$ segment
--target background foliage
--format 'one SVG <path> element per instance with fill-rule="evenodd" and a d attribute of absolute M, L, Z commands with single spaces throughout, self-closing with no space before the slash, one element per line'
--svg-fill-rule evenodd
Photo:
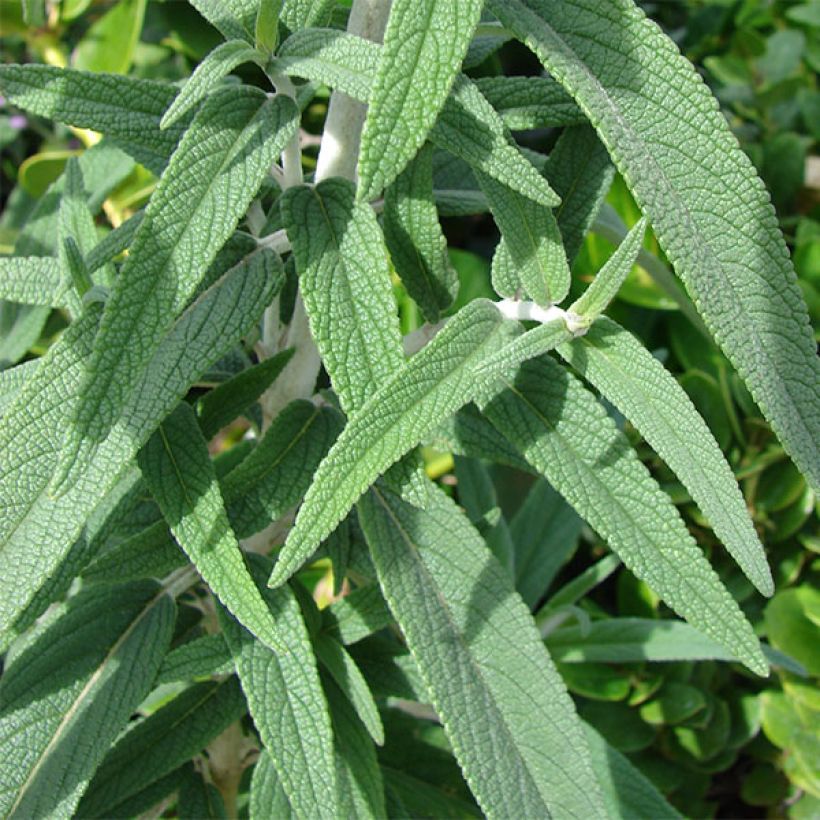
<path fill-rule="evenodd" d="M 611 559 L 597 537 L 527 474 L 508 468 L 490 468 L 431 449 L 425 455 L 429 474 L 466 506 L 480 487 L 486 504 L 467 511 L 496 539 L 515 538 L 547 511 L 562 520 L 565 564 L 554 567 L 549 593 L 562 592 L 538 617 L 551 650 L 583 716 L 644 771 L 679 810 L 691 816 L 784 816 L 807 818 L 820 815 L 820 696 L 816 685 L 820 674 L 817 499 L 784 453 L 727 360 L 701 332 L 681 290 L 661 289 L 645 268 L 666 263 L 654 237 L 648 235 L 642 265 L 634 269 L 609 313 L 634 333 L 676 374 L 730 459 L 766 548 L 776 581 L 776 595 L 766 603 L 723 552 L 681 485 L 626 423 L 626 428 L 651 470 L 671 494 L 760 636 L 802 664 L 809 677 L 780 669 L 768 680 L 758 679 L 734 664 L 682 661 L 648 664 L 625 655 L 579 665 L 578 646 L 612 617 L 660 619 L 669 614 L 650 590 Z M 733 129 L 771 191 L 815 326 L 820 325 L 820 89 L 820 3 L 759 0 L 685 1 L 642 4 L 694 61 L 715 93 Z M 175 81 L 183 79 L 222 39 L 186 2 L 67 0 L 39 27 L 24 25 L 18 0 L 0 0 L 0 35 L 4 62 L 40 62 Z M 83 155 L 95 137 L 4 108 L 0 108 L 0 134 L 3 211 L 0 220 L 0 253 L 11 253 L 21 226 L 72 157 Z M 445 219 L 452 262 L 462 284 L 456 309 L 479 294 L 491 297 L 490 261 L 497 234 L 489 216 Z M 0 368 L 42 355 L 66 324 L 59 311 L 28 309 L 0 305 Z M 573 269 L 573 289 L 580 291 L 611 254 L 622 224 L 630 228 L 641 216 L 622 181 L 616 177 L 607 200 L 612 210 L 587 239 Z M 471 812 L 469 798 L 440 729 L 431 725 L 416 735 L 429 760 L 425 782 L 444 788 L 449 800 L 440 811 Z M 100 230 L 118 226 L 145 203 L 156 181 L 144 167 L 126 167 L 104 200 Z M 531 54 L 510 44 L 469 72 L 474 77 L 539 70 Z M 202 682 L 197 709 L 210 697 L 224 710 L 226 725 L 236 718 L 236 696 Z M 402 725 L 371 726 L 387 734 L 382 761 L 395 760 L 397 790 L 402 759 L 413 752 L 390 741 Z M 308 584 L 322 605 L 334 595 L 326 565 L 319 565 Z M 183 781 L 187 806 L 210 797 L 187 768 L 174 773 Z M 403 332 L 410 332 L 424 321 L 398 284 Z M 327 102 L 320 96 L 311 104 L 304 122 L 319 135 Z M 556 136 L 545 130 L 527 134 L 533 148 L 549 151 Z M 235 424 L 220 440 L 224 449 L 240 440 L 245 428 Z M 237 69 L 245 82 L 263 84 L 252 65 Z M 163 778 L 149 779 L 132 793 L 153 787 L 161 798 Z M 569 590 L 564 585 L 581 575 L 589 583 Z M 307 170 L 317 153 L 306 151 Z M 198 629 L 191 609 L 190 635 Z"/>

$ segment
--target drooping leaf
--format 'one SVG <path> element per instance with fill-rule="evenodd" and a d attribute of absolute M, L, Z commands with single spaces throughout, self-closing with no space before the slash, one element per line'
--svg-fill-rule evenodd
<path fill-rule="evenodd" d="M 385 192 L 384 225 L 385 240 L 397 272 L 411 297 L 417 302 L 428 321 L 437 322 L 441 312 L 451 304 L 458 291 L 458 277 L 448 259 L 446 241 L 441 229 L 433 197 L 432 146 L 424 146 Z"/>
<path fill-rule="evenodd" d="M 275 620 L 279 633 L 278 644 L 288 648 L 281 655 L 267 648 L 227 616 L 221 619 L 226 638 L 230 647 L 254 723 L 271 758 L 284 791 L 295 814 L 332 818 L 337 816 L 335 772 L 331 726 L 311 644 L 298 601 L 289 587 L 273 590 L 264 590 L 264 579 L 270 563 L 254 559 L 251 569 Z"/>
<path fill-rule="evenodd" d="M 97 771 L 77 810 L 77 816 L 82 818 L 111 816 L 110 810 L 125 798 L 130 797 L 174 770 L 203 749 L 212 740 L 245 714 L 247 707 L 237 677 L 231 676 L 225 679 L 194 684 L 149 716 L 131 726 L 110 750 Z"/>
<path fill-rule="evenodd" d="M 587 335 L 559 348 L 559 353 L 625 415 L 677 475 L 711 523 L 716 533 L 751 581 L 765 595 L 773 594 L 773 583 L 765 554 L 732 471 L 711 432 L 685 392 L 657 359 L 629 333 L 609 319 L 603 318 L 594 324 Z"/>
<path fill-rule="evenodd" d="M 191 406 L 183 402 L 160 426 L 139 454 L 138 459 L 144 478 L 178 542 L 214 593 L 239 622 L 268 647 L 280 649 L 275 643 L 278 630 L 269 611 L 245 565 L 242 550 L 230 525 L 207 446 Z"/>
<path fill-rule="evenodd" d="M 608 543 L 630 569 L 688 621 L 737 654 L 754 671 L 765 676 L 768 668 L 750 625 L 687 530 L 670 498 L 662 491 L 603 408 L 581 383 L 551 359 L 545 357 L 525 363 L 503 393 L 488 403 L 484 410 L 491 420 Z"/>
<path fill-rule="evenodd" d="M 174 408 L 191 384 L 241 338 L 256 322 L 281 285 L 262 254 L 236 266 L 189 307 L 166 334 L 142 376 L 121 419 L 101 448 L 91 470 L 73 489 L 58 501 L 46 492 L 57 463 L 65 417 L 80 388 L 83 365 L 89 354 L 97 324 L 98 308 L 91 306 L 52 346 L 5 415 L 0 434 L 0 486 L 4 503 L 0 508 L 0 548 L 6 570 L 0 578 L 0 633 L 4 632 L 57 566 L 78 536 L 89 515 L 110 490 L 162 418 Z"/>
<path fill-rule="evenodd" d="M 367 200 L 377 197 L 400 173 L 424 143 L 458 75 L 471 38 L 481 15 L 483 1 L 473 0 L 394 0 L 391 5 L 379 66 L 375 77 L 362 137 L 358 171 L 360 198 Z"/>
<path fill-rule="evenodd" d="M 217 92 L 203 105 L 178 148 L 149 203 L 125 264 L 111 291 L 82 386 L 82 396 L 71 417 L 53 487 L 64 493 L 88 466 L 97 448 L 120 416 L 132 390 L 166 332 L 194 292 L 211 260 L 229 237 L 272 164 L 297 126 L 298 110 L 292 100 L 281 96 L 271 101 L 259 90 L 244 87 Z"/>
<path fill-rule="evenodd" d="M 597 0 L 490 0 L 489 8 L 535 52 L 553 76 L 569 91 L 590 119 L 653 226 L 657 236 L 710 330 L 745 382 L 791 456 L 816 489 L 820 488 L 820 367 L 806 309 L 770 201 L 748 157 L 742 152 L 706 86 L 665 35 L 629 0 L 620 0 L 604 9 Z M 647 77 L 663 77 L 664 82 L 648 82 Z M 603 36 L 610 48 L 599 47 Z"/>
<path fill-rule="evenodd" d="M 386 598 L 403 631 L 471 789 L 487 815 L 532 817 L 564 812 L 584 816 L 602 816 L 601 800 L 583 734 L 570 700 L 537 635 L 528 612 L 515 593 L 508 577 L 490 554 L 481 538 L 451 501 L 438 494 L 438 502 L 427 510 L 416 510 L 389 493 L 373 489 L 360 505 L 360 518 Z M 561 747 L 560 761 L 551 751 Z"/>
<path fill-rule="evenodd" d="M 0 689 L 0 735 L 4 749 L 0 772 L 0 809 L 5 817 L 71 816 L 93 773 L 132 712 L 147 693 L 172 636 L 175 610 L 172 599 L 151 582 L 85 590 L 71 600 L 66 610 L 5 668 Z"/>
<path fill-rule="evenodd" d="M 247 62 L 253 62 L 261 65 L 265 62 L 262 54 L 242 40 L 231 40 L 218 46 L 201 61 L 160 121 L 160 128 L 165 129 L 174 124 L 209 94 L 220 82 L 223 78 L 240 65 Z"/>

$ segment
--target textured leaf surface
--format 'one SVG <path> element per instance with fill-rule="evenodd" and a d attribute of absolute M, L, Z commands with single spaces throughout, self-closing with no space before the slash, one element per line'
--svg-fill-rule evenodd
<path fill-rule="evenodd" d="M 79 388 L 84 362 L 90 351 L 99 313 L 90 309 L 53 345 L 4 417 L 0 433 L 0 495 L 5 500 L 0 509 L 0 555 L 6 569 L 0 578 L 0 633 L 5 630 L 58 565 L 76 539 L 92 510 L 100 503 L 163 417 L 170 412 L 197 378 L 232 347 L 255 324 L 281 284 L 263 258 L 255 257 L 248 263 L 238 264 L 187 309 L 163 339 L 139 382 L 122 417 L 100 449 L 91 469 L 69 493 L 56 500 L 46 491 L 56 466 L 66 416 Z"/>
<path fill-rule="evenodd" d="M 288 586 L 276 590 L 264 590 L 263 594 L 277 625 L 280 645 L 287 647 L 287 651 L 280 654 L 273 652 L 227 617 L 221 619 L 254 722 L 269 753 L 287 798 L 296 816 L 336 817 L 336 789 L 332 730 L 311 644 L 298 602 Z M 255 561 L 251 568 L 262 590 L 268 562 Z"/>
<path fill-rule="evenodd" d="M 324 630 L 345 644 L 352 644 L 383 628 L 392 622 L 392 616 L 385 603 L 377 584 L 369 584 L 352 591 L 323 611 L 325 622 Z"/>
<path fill-rule="evenodd" d="M 281 15 L 283 22 L 293 31 L 329 24 L 332 11 L 335 4 L 334 0 L 285 0 Z"/>
<path fill-rule="evenodd" d="M 386 191 L 383 219 L 385 239 L 396 270 L 411 297 L 417 302 L 428 321 L 437 322 L 441 312 L 451 304 L 457 294 L 459 282 L 457 274 L 449 262 L 446 241 L 441 228 L 433 196 L 433 146 L 424 146 Z"/>
<path fill-rule="evenodd" d="M 170 641 L 174 622 L 174 602 L 150 581 L 139 584 L 84 590 L 69 603 L 67 610 L 18 655 L 4 673 L 0 687 L 0 736 L 4 749 L 0 772 L 0 809 L 5 817 L 71 816 L 97 765 L 140 701 L 146 695 Z"/>
<path fill-rule="evenodd" d="M 450 500 L 442 497 L 427 511 L 416 510 L 392 495 L 373 490 L 360 505 L 360 517 L 385 596 L 402 629 L 471 788 L 485 812 L 491 816 L 533 817 L 551 815 L 601 816 L 603 808 L 585 742 L 570 699 L 535 630 L 528 612 L 481 538 Z"/>
<path fill-rule="evenodd" d="M 763 549 L 732 471 L 707 425 L 685 392 L 658 360 L 629 333 L 611 320 L 603 318 L 594 324 L 587 335 L 559 348 L 559 353 L 623 413 L 676 474 L 711 523 L 716 533 L 748 577 L 763 594 L 773 594 L 773 582 Z"/>
<path fill-rule="evenodd" d="M 570 96 L 554 79 L 546 77 L 498 76 L 478 78 L 475 82 L 479 90 L 502 117 L 506 126 L 512 130 L 529 130 L 547 127 L 555 127 L 576 125 L 585 121 L 584 115 Z"/>
<path fill-rule="evenodd" d="M 259 0 L 191 0 L 191 4 L 213 25 L 228 39 L 246 39 L 250 44 L 254 42 L 255 24 Z"/>
<path fill-rule="evenodd" d="M 599 533 L 637 576 L 647 582 L 671 607 L 698 628 L 740 656 L 752 670 L 765 675 L 768 669 L 753 630 L 693 539 L 668 496 L 659 487 L 600 404 L 575 378 L 547 357 L 525 363 L 508 389 L 485 406 L 485 412 L 496 426 Z"/>
<path fill-rule="evenodd" d="M 223 78 L 240 65 L 246 62 L 254 62 L 261 65 L 264 61 L 263 55 L 242 40 L 231 40 L 218 46 L 202 60 L 163 116 L 159 126 L 164 129 L 176 122 L 208 95 L 219 83 Z"/>
<path fill-rule="evenodd" d="M 130 246 L 135 234 L 141 223 L 144 216 L 144 211 L 139 211 L 109 233 L 89 252 L 86 258 L 87 269 L 92 273 L 120 254 Z"/>
<path fill-rule="evenodd" d="M 168 653 L 163 661 L 156 678 L 155 685 L 172 682 L 193 680 L 198 677 L 207 677 L 232 673 L 234 668 L 230 651 L 221 635 L 215 634 L 201 637 L 188 642 Z"/>
<path fill-rule="evenodd" d="M 179 791 L 178 802 L 178 813 L 181 820 L 227 820 L 227 813 L 220 793 L 214 785 L 205 781 L 202 775 L 197 772 L 190 772 L 182 781 Z"/>
<path fill-rule="evenodd" d="M 246 567 L 241 548 L 230 525 L 207 446 L 191 406 L 183 402 L 160 426 L 139 454 L 139 463 L 145 480 L 178 542 L 217 597 L 247 629 L 269 647 L 275 648 L 277 629 L 269 611 Z"/>
<path fill-rule="evenodd" d="M 666 36 L 629 0 L 619 0 L 605 6 L 596 0 L 490 0 L 489 8 L 536 53 L 553 76 L 566 87 L 596 127 L 620 171 L 650 219 L 659 240 L 716 339 L 738 371 L 791 456 L 815 488 L 820 488 L 820 366 L 806 308 L 768 197 L 748 157 L 742 152 L 706 86 Z"/>
<path fill-rule="evenodd" d="M 375 198 L 395 179 L 422 146 L 442 107 L 458 74 L 483 6 L 482 0 L 394 0 L 391 5 L 379 67 L 375 79 L 363 132 L 359 161 L 360 197 L 365 200 Z"/>
<path fill-rule="evenodd" d="M 61 307 L 64 303 L 64 295 L 61 289 L 60 265 L 57 259 L 52 257 L 0 257 L 0 298 L 22 304 Z"/>
<path fill-rule="evenodd" d="M 210 681 L 193 685 L 148 717 L 132 725 L 110 750 L 94 777 L 78 808 L 77 817 L 108 817 L 112 808 L 126 797 L 130 797 L 174 770 L 197 753 L 245 713 L 247 708 L 237 678 L 233 676 L 221 681 Z"/>
<path fill-rule="evenodd" d="M 253 772 L 251 783 L 249 803 L 249 813 L 251 820 L 268 820 L 273 817 L 283 820 L 290 820 L 295 817 L 275 769 L 269 752 L 262 750 Z"/>
<path fill-rule="evenodd" d="M 243 87 L 219 91 L 203 105 L 179 146 L 150 201 L 128 257 L 108 299 L 82 388 L 82 396 L 67 430 L 58 474 L 53 485 L 64 491 L 88 466 L 96 448 L 117 420 L 134 387 L 167 330 L 193 294 L 213 258 L 231 234 L 274 161 L 298 125 L 298 110 L 290 98 L 279 97 L 271 101 L 259 90 Z"/>

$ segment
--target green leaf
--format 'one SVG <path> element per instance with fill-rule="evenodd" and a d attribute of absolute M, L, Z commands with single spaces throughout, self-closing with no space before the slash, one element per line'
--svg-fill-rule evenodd
<path fill-rule="evenodd" d="M 161 133 L 158 122 L 178 91 L 168 84 L 110 74 L 86 72 L 41 65 L 0 65 L 0 92 L 11 103 L 31 113 L 81 128 L 88 128 L 110 136 L 128 153 L 156 174 L 161 172 L 185 129 L 181 123 Z"/>
<path fill-rule="evenodd" d="M 549 209 L 540 206 L 482 173 L 476 173 L 477 179 L 488 200 L 491 209 L 502 235 L 502 241 L 496 253 L 507 256 L 505 266 L 515 271 L 516 286 L 498 292 L 505 296 L 514 296 L 522 290 L 540 305 L 547 307 L 564 299 L 570 287 L 570 272 L 559 229 L 553 214 Z M 497 281 L 494 271 L 494 287 Z"/>
<path fill-rule="evenodd" d="M 12 256 L 10 257 L 0 257 L 0 299 L 31 305 L 41 305 L 49 307 L 61 307 L 64 303 L 65 294 L 63 290 L 59 261 L 53 257 L 28 257 Z"/>
<path fill-rule="evenodd" d="M 181 681 L 192 681 L 197 678 L 231 674 L 234 670 L 232 657 L 223 637 L 217 633 L 197 638 L 171 651 L 164 659 L 156 677 L 155 686 Z"/>
<path fill-rule="evenodd" d="M 144 216 L 144 211 L 139 211 L 109 233 L 90 250 L 86 257 L 86 264 L 90 273 L 94 272 L 129 248 Z"/>
<path fill-rule="evenodd" d="M 552 75 L 567 88 L 591 120 L 642 208 L 648 214 L 660 243 L 680 275 L 705 322 L 745 382 L 785 447 L 816 490 L 820 488 L 820 368 L 806 310 L 770 201 L 749 159 L 738 145 L 715 101 L 693 68 L 653 23 L 629 0 L 620 0 L 606 13 L 597 0 L 490 0 L 489 8 L 535 52 Z M 645 82 L 648 76 L 664 78 L 664 82 Z M 599 47 L 603 37 L 610 48 Z"/>
<path fill-rule="evenodd" d="M 93 772 L 150 687 L 172 635 L 175 610 L 172 599 L 151 582 L 84 590 L 71 600 L 64 612 L 33 640 L 4 671 L 0 692 L 0 735 L 4 750 L 0 773 L 0 809 L 5 817 L 71 816 Z"/>
<path fill-rule="evenodd" d="M 349 413 L 361 407 L 370 396 L 375 386 L 381 385 L 402 368 L 404 361 L 397 310 L 383 238 L 372 209 L 368 204 L 356 202 L 354 185 L 346 180 L 335 178 L 324 181 L 313 187 L 302 186 L 288 190 L 282 199 L 282 216 L 292 245 L 312 334 L 344 410 Z"/>
<path fill-rule="evenodd" d="M 570 307 L 570 311 L 582 317 L 591 324 L 604 312 L 614 298 L 635 263 L 645 235 L 646 221 L 644 217 L 636 224 L 596 275 L 592 283 L 585 291 Z"/>
<path fill-rule="evenodd" d="M 218 86 L 221 80 L 238 66 L 247 62 L 253 62 L 262 66 L 266 60 L 262 54 L 242 40 L 231 40 L 218 46 L 201 61 L 178 95 L 163 116 L 159 128 L 164 129 L 178 121 Z"/>
<path fill-rule="evenodd" d="M 584 115 L 566 91 L 553 78 L 528 76 L 495 76 L 475 79 L 477 88 L 501 116 L 507 128 L 516 131 L 576 125 L 586 121 Z"/>
<path fill-rule="evenodd" d="M 190 771 L 183 779 L 179 790 L 178 805 L 178 813 L 180 820 L 223 820 L 227 820 L 227 815 L 221 794 L 214 785 L 205 781 L 199 772 Z"/>
<path fill-rule="evenodd" d="M 514 380 L 509 381 L 507 390 L 490 402 L 483 410 L 495 425 L 603 537 L 635 575 L 647 582 L 676 612 L 737 655 L 752 670 L 765 676 L 768 668 L 758 642 L 748 622 L 688 532 L 670 498 L 663 493 L 603 408 L 575 377 L 546 357 L 523 364 Z"/>
<path fill-rule="evenodd" d="M 35 27 L 43 27 L 46 23 L 46 17 L 45 0 L 22 0 L 23 19 L 28 26 Z"/>
<path fill-rule="evenodd" d="M 278 34 L 279 20 L 284 0 L 260 0 L 256 20 L 254 41 L 256 48 L 269 56 L 274 53 L 278 44 Z"/>
<path fill-rule="evenodd" d="M 340 643 L 326 634 L 320 634 L 313 643 L 318 658 L 355 709 L 357 715 L 375 743 L 384 745 L 384 731 L 376 704 L 364 678 L 353 660 Z"/>
<path fill-rule="evenodd" d="M 214 593 L 242 625 L 269 647 L 280 649 L 276 642 L 277 628 L 245 565 L 242 550 L 229 523 L 206 441 L 199 428 L 192 408 L 183 402 L 161 425 L 139 454 L 138 461 L 145 480 L 178 542 Z"/>
<path fill-rule="evenodd" d="M 527 610 L 477 532 L 449 499 L 438 493 L 438 501 L 426 511 L 415 509 L 391 494 L 373 490 L 360 504 L 360 518 L 385 596 L 402 629 L 473 793 L 488 815 L 533 817 L 562 812 L 584 816 L 602 816 L 603 810 L 586 743 L 572 703 L 537 634 Z M 560 759 L 552 750 L 561 749 Z"/>
<path fill-rule="evenodd" d="M 73 54 L 73 64 L 77 69 L 99 72 L 127 73 L 132 64 L 142 28 L 147 4 L 147 0 L 120 0 L 101 17 L 93 23 L 78 44 Z"/>
<path fill-rule="evenodd" d="M 765 613 L 765 622 L 769 638 L 775 646 L 792 656 L 805 667 L 811 675 L 820 675 L 820 653 L 816 638 L 817 627 L 820 622 L 820 593 L 807 583 L 797 587 L 781 591 L 768 603 Z"/>
<path fill-rule="evenodd" d="M 0 418 L 4 414 L 7 407 L 12 404 L 20 391 L 37 369 L 40 363 L 38 359 L 25 362 L 15 367 L 0 371 Z"/>
<path fill-rule="evenodd" d="M 447 309 L 458 293 L 458 276 L 448 260 L 446 239 L 443 234 L 433 196 L 433 147 L 428 145 L 423 147 L 386 191 L 383 221 L 385 238 L 395 269 L 411 297 L 417 302 L 427 320 L 432 323 L 438 321 L 441 312 Z"/>
<path fill-rule="evenodd" d="M 0 636 L 8 628 L 42 584 L 52 574 L 82 530 L 90 514 L 116 482 L 161 419 L 174 408 L 192 383 L 253 327 L 281 283 L 264 257 L 255 254 L 247 263 L 238 264 L 187 309 L 163 339 L 135 389 L 122 419 L 101 447 L 89 473 L 59 501 L 48 494 L 47 487 L 56 467 L 65 419 L 76 396 L 96 328 L 99 309 L 92 306 L 53 345 L 5 415 L 0 430 L 0 495 L 5 499 L 0 511 L 0 556 L 7 569 L 0 578 Z"/>
<path fill-rule="evenodd" d="M 277 774 L 269 752 L 263 749 L 254 768 L 250 787 L 249 814 L 251 820 L 269 820 L 273 817 L 283 820 L 290 820 L 295 816 Z"/>
<path fill-rule="evenodd" d="M 149 203 L 129 255 L 111 291 L 82 386 L 82 398 L 77 405 L 68 428 L 57 473 L 51 485 L 61 494 L 86 470 L 100 444 L 121 415 L 133 389 L 168 328 L 192 296 L 211 260 L 229 237 L 274 161 L 298 125 L 298 110 L 290 98 L 279 97 L 271 101 L 259 90 L 244 87 L 217 92 L 203 105 L 178 148 Z"/>
<path fill-rule="evenodd" d="M 374 82 L 362 136 L 358 169 L 360 198 L 367 200 L 377 197 L 399 174 L 422 146 L 448 96 L 457 76 L 482 10 L 483 2 L 475 0 L 392 0 L 381 58 Z"/>
<path fill-rule="evenodd" d="M 206 745 L 244 715 L 247 708 L 237 677 L 232 676 L 220 681 L 211 681 L 194 684 L 148 717 L 132 725 L 109 751 L 95 775 L 77 810 L 77 817 L 109 817 L 115 805 L 155 782 L 204 749 Z"/>
<path fill-rule="evenodd" d="M 458 75 L 429 136 L 430 141 L 453 154 L 509 188 L 546 207 L 555 207 L 560 200 L 547 182 L 517 147 L 499 115 L 482 95 L 473 82 L 463 75 Z M 369 102 L 371 85 L 379 67 L 381 50 L 378 44 L 342 32 L 331 31 L 305 31 L 291 37 L 282 46 L 274 67 L 276 71 L 323 82 L 365 103 Z"/>
<path fill-rule="evenodd" d="M 594 324 L 587 335 L 559 348 L 559 353 L 623 413 L 676 474 L 712 525 L 716 533 L 752 583 L 765 595 L 773 595 L 774 587 L 765 554 L 732 471 L 705 422 L 681 387 L 658 360 L 629 333 L 609 319 L 603 318 Z"/>
<path fill-rule="evenodd" d="M 333 739 L 327 707 L 320 683 L 314 655 L 298 601 L 288 586 L 275 590 L 264 590 L 264 579 L 269 563 L 254 559 L 251 569 L 275 620 L 278 631 L 278 644 L 287 647 L 287 652 L 276 654 L 227 617 L 221 618 L 226 638 L 230 646 L 254 722 L 266 749 L 271 756 L 278 777 L 294 813 L 299 816 L 336 818 L 336 793 Z"/>
<path fill-rule="evenodd" d="M 382 629 L 392 622 L 392 616 L 385 603 L 377 584 L 368 584 L 349 593 L 323 610 L 324 625 L 323 629 L 346 645 L 357 642 Z"/>
<path fill-rule="evenodd" d="M 254 34 L 259 0 L 190 0 L 191 4 L 213 25 L 228 39 L 244 39 L 250 43 L 254 43 Z"/>
<path fill-rule="evenodd" d="M 333 9 L 335 5 L 335 0 L 285 0 L 281 15 L 283 21 L 291 31 L 327 25 L 330 21 Z"/>

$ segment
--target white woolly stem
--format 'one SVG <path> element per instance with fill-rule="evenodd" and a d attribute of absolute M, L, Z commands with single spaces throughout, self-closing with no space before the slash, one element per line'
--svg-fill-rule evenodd
<path fill-rule="evenodd" d="M 494 303 L 504 318 L 520 321 L 533 321 L 544 324 L 558 320 L 563 320 L 570 332 L 577 336 L 585 335 L 589 327 L 589 321 L 584 317 L 556 306 L 544 308 L 531 301 L 524 301 L 505 299 Z"/>

